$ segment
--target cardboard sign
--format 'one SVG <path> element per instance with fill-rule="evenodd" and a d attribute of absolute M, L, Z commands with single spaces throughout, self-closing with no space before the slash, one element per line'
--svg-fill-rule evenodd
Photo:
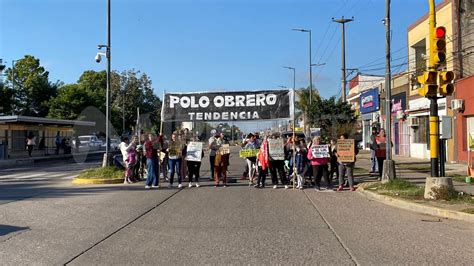
<path fill-rule="evenodd" d="M 337 147 L 338 161 L 344 163 L 356 162 L 355 161 L 355 143 L 354 139 L 338 139 L 337 142 Z"/>
<path fill-rule="evenodd" d="M 202 142 L 189 142 L 187 146 L 187 150 L 186 159 L 188 161 L 192 161 L 201 162 L 202 158 L 202 154 L 203 144 Z"/>
<path fill-rule="evenodd" d="M 313 158 L 330 158 L 330 154 L 329 152 L 330 150 L 329 145 L 315 145 L 311 147 L 311 150 Z"/>
<path fill-rule="evenodd" d="M 242 158 L 256 157 L 259 151 L 259 149 L 244 149 L 242 150 L 241 150 L 239 154 L 241 159 Z"/>
<path fill-rule="evenodd" d="M 180 158 L 182 154 L 183 144 L 183 142 L 179 141 L 172 141 L 170 142 L 169 151 L 169 158 L 171 159 Z"/>
<path fill-rule="evenodd" d="M 221 155 L 230 154 L 230 145 L 228 144 L 222 144 L 219 149 L 219 151 L 218 151 Z"/>
<path fill-rule="evenodd" d="M 269 156 L 274 160 L 283 160 L 285 159 L 284 155 L 284 144 L 282 139 L 270 139 L 268 140 L 268 144 Z"/>

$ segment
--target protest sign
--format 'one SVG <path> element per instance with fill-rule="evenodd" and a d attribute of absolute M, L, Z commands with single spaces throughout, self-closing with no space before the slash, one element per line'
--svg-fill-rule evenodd
<path fill-rule="evenodd" d="M 329 149 L 330 151 L 329 145 L 315 145 L 311 147 L 311 150 L 313 158 L 330 158 L 330 156 Z"/>
<path fill-rule="evenodd" d="M 180 141 L 171 141 L 169 147 L 169 158 L 171 159 L 180 158 L 182 154 L 182 150 L 184 145 L 184 143 Z"/>
<path fill-rule="evenodd" d="M 241 159 L 242 158 L 256 157 L 259 151 L 259 149 L 244 149 L 242 150 L 241 150 L 239 154 Z"/>
<path fill-rule="evenodd" d="M 220 146 L 219 151 L 219 152 L 221 155 L 230 154 L 230 145 L 228 144 L 224 144 Z"/>
<path fill-rule="evenodd" d="M 337 147 L 338 161 L 344 163 L 356 162 L 355 161 L 355 143 L 354 139 L 338 139 L 337 142 Z"/>
<path fill-rule="evenodd" d="M 274 160 L 284 160 L 284 144 L 282 139 L 269 139 L 268 142 L 268 146 L 269 156 Z"/>
<path fill-rule="evenodd" d="M 186 160 L 189 161 L 201 162 L 202 158 L 202 154 L 203 144 L 202 142 L 189 142 L 187 146 Z"/>

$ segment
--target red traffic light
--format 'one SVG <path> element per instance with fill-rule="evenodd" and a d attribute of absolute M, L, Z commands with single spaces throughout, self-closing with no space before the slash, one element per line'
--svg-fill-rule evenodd
<path fill-rule="evenodd" d="M 446 31 L 445 27 L 437 27 L 436 30 L 436 38 L 445 38 L 446 32 Z"/>

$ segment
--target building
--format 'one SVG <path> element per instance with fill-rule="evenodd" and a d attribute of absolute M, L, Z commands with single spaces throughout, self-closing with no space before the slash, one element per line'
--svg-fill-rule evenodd
<path fill-rule="evenodd" d="M 370 75 L 358 73 L 355 77 L 350 80 L 349 85 L 349 93 L 347 97 L 347 101 L 351 106 L 358 118 L 355 130 L 356 141 L 362 141 L 362 147 L 367 150 L 371 132 L 371 127 L 374 126 L 380 127 L 377 123 L 380 115 L 379 106 L 379 86 L 384 80 L 384 76 Z"/>
<path fill-rule="evenodd" d="M 391 105 L 390 110 L 391 122 L 391 133 L 393 146 L 394 150 L 393 149 L 394 154 L 410 157 L 410 128 L 407 121 L 407 98 L 410 90 L 409 81 L 409 74 L 405 72 L 392 76 L 391 84 L 391 100 L 390 98 Z M 384 129 L 386 124 L 385 91 L 385 82 L 381 86 L 381 120 L 382 126 Z"/>
<path fill-rule="evenodd" d="M 6 150 L 6 156 L 2 159 L 23 157 L 27 155 L 25 141 L 28 135 L 32 134 L 36 139 L 36 146 L 33 152 L 33 155 L 40 156 L 54 153 L 55 145 L 55 136 L 59 131 L 61 138 L 72 138 L 73 135 L 78 132 L 89 132 L 97 123 L 88 121 L 79 121 L 44 118 L 39 117 L 19 116 L 0 116 L 0 147 Z"/>
<path fill-rule="evenodd" d="M 429 145 L 429 110 L 430 102 L 427 98 L 421 97 L 418 93 L 419 84 L 416 77 L 420 75 L 427 70 L 429 55 L 429 21 L 428 12 L 408 28 L 408 70 L 411 75 L 408 97 L 408 119 L 410 127 L 410 156 L 418 158 L 430 158 Z M 437 26 L 443 26 L 447 29 L 446 45 L 447 57 L 446 64 L 442 67 L 446 70 L 453 70 L 453 41 L 455 38 L 453 31 L 453 6 L 451 1 L 444 1 L 436 6 L 436 18 Z M 449 109 L 447 104 L 451 98 L 438 98 L 438 112 L 439 116 L 452 116 L 453 112 Z M 454 161 L 454 140 L 448 140 L 447 151 L 447 161 Z"/>
<path fill-rule="evenodd" d="M 456 140 L 455 153 L 455 160 L 472 164 L 472 154 L 469 150 L 474 149 L 474 146 L 471 141 L 474 136 L 474 18 L 474 12 L 473 1 L 453 1 L 453 36 L 452 40 L 454 50 L 453 57 L 454 71 L 456 75 L 455 82 L 455 91 L 453 97 L 457 101 L 448 103 L 455 112 L 454 126 L 455 126 L 454 136 Z"/>

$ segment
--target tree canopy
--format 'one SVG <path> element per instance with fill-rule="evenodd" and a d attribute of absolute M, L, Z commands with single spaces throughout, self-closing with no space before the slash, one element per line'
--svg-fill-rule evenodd
<path fill-rule="evenodd" d="M 10 68 L 6 71 L 8 84 L 10 90 L 11 96 L 10 106 L 3 107 L 12 111 L 15 115 L 38 116 L 43 117 L 48 114 L 50 98 L 56 96 L 58 86 L 60 86 L 60 82 L 52 83 L 49 80 L 49 72 L 40 64 L 40 60 L 31 55 L 27 55 L 15 63 L 14 68 Z"/>

